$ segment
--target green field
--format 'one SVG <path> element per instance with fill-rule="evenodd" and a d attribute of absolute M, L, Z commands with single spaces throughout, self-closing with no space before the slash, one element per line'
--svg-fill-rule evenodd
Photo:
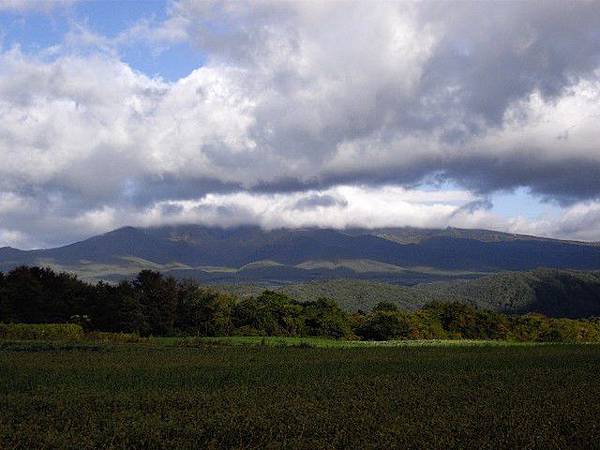
<path fill-rule="evenodd" d="M 426 346 L 417 343 L 351 348 L 325 348 L 325 340 L 294 341 L 275 338 L 263 342 L 260 338 L 233 338 L 225 345 L 220 341 L 152 340 L 136 344 L 118 344 L 0 341 L 0 448 L 139 448 L 563 448 L 591 448 L 600 442 L 600 380 L 600 345 L 547 344 L 543 345 L 500 345 L 433 342 Z"/>

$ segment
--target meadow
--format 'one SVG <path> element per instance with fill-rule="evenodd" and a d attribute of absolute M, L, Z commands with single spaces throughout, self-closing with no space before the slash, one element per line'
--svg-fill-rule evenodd
<path fill-rule="evenodd" d="M 600 369 L 600 344 L 527 344 L 492 342 L 398 341 L 386 344 L 315 339 L 235 338 L 148 339 L 137 343 L 111 343 L 92 341 L 0 341 L 0 448 L 133 448 L 142 449 L 181 448 L 593 448 L 600 439 L 600 384 L 596 375 Z"/>

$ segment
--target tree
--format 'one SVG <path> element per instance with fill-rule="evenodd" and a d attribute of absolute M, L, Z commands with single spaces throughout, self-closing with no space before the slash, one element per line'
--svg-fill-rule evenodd
<path fill-rule="evenodd" d="M 411 314 L 410 317 L 411 325 L 410 338 L 415 339 L 446 339 L 448 336 L 441 323 L 436 313 L 427 309 L 420 309 Z"/>
<path fill-rule="evenodd" d="M 335 301 L 327 298 L 320 298 L 315 302 L 307 302 L 302 304 L 303 310 L 304 328 L 307 335 L 316 336 L 328 336 L 338 338 L 343 338 L 352 335 L 352 331 L 348 315 L 343 311 L 339 307 Z"/>
<path fill-rule="evenodd" d="M 2 318 L 8 322 L 41 323 L 48 321 L 45 309 L 44 294 L 44 288 L 41 282 L 39 275 L 42 269 L 36 268 L 29 268 L 24 267 L 18 267 L 10 271 L 5 278 L 4 294 L 6 299 L 5 304 L 8 317 Z"/>
<path fill-rule="evenodd" d="M 132 284 L 142 309 L 145 321 L 144 325 L 140 331 L 142 335 L 165 335 L 172 332 L 175 321 L 177 302 L 177 285 L 175 279 L 171 277 L 164 277 L 158 272 L 147 270 L 143 270 L 138 275 Z"/>
<path fill-rule="evenodd" d="M 260 296 L 245 299 L 237 304 L 233 311 L 233 321 L 236 328 L 244 327 L 250 330 L 255 330 L 259 333 L 269 335 L 298 335 L 303 333 L 302 306 L 285 295 L 271 291 L 266 290 Z"/>
<path fill-rule="evenodd" d="M 374 312 L 385 311 L 394 312 L 398 311 L 398 307 L 396 304 L 389 302 L 379 302 L 373 307 L 372 311 Z"/>
<path fill-rule="evenodd" d="M 411 329 L 410 317 L 406 313 L 387 311 L 380 311 L 370 315 L 361 327 L 357 328 L 357 335 L 368 340 L 387 340 L 401 337 L 404 338 L 410 337 Z"/>
<path fill-rule="evenodd" d="M 444 329 L 449 335 L 449 337 L 458 337 L 475 338 L 478 333 L 477 322 L 477 310 L 473 307 L 464 303 L 456 302 L 445 303 L 433 302 L 423 308 L 437 315 Z"/>
<path fill-rule="evenodd" d="M 197 283 L 190 281 L 184 281 L 178 285 L 177 319 L 175 325 L 180 330 L 186 333 L 191 333 L 196 335 L 211 336 L 216 336 L 229 335 L 233 328 L 231 315 L 235 300 L 232 296 L 210 289 L 200 288 Z"/>

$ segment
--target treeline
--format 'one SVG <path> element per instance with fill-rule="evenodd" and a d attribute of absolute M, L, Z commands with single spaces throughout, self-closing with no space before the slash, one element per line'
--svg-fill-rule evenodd
<path fill-rule="evenodd" d="M 0 274 L 0 323 L 77 323 L 87 330 L 134 333 L 144 336 L 186 335 L 209 336 L 250 335 L 281 336 L 325 336 L 334 338 L 379 340 L 396 339 L 496 339 L 527 341 L 600 341 L 600 320 L 551 319 L 540 315 L 509 316 L 460 303 L 431 303 L 412 313 L 401 311 L 392 303 L 380 303 L 370 312 L 345 313 L 333 300 L 322 298 L 312 301 L 299 302 L 284 294 L 266 291 L 256 296 L 241 300 L 232 295 L 201 286 L 192 281 L 178 281 L 154 271 L 142 270 L 134 280 L 113 285 L 101 282 L 95 285 L 82 282 L 73 275 L 37 267 L 19 267 L 5 274 Z"/>
<path fill-rule="evenodd" d="M 0 274 L 0 323 L 78 323 L 88 330 L 135 333 L 145 336 L 185 335 L 222 336 L 235 334 L 243 335 L 327 336 L 342 338 L 352 335 L 349 317 L 333 301 L 322 299 L 312 302 L 297 302 L 282 294 L 266 291 L 258 296 L 240 301 L 232 295 L 201 286 L 193 281 L 178 281 L 154 271 L 144 270 L 132 281 L 123 281 L 116 285 L 101 282 L 94 285 L 83 282 L 72 274 L 55 272 L 49 268 L 29 267 L 19 267 L 5 274 Z"/>
<path fill-rule="evenodd" d="M 482 310 L 470 305 L 458 302 L 441 303 L 433 302 L 412 313 L 399 311 L 393 303 L 379 303 L 370 314 L 362 316 L 362 320 L 356 328 L 356 334 L 364 339 L 375 340 L 400 339 L 481 339 L 550 342 L 600 342 L 600 318 L 583 319 L 548 318 L 540 314 L 515 315 L 511 316 L 488 310 Z"/>

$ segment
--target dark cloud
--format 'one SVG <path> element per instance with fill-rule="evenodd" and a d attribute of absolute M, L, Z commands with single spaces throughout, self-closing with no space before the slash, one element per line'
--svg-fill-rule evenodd
<path fill-rule="evenodd" d="M 455 181 L 478 193 L 485 193 L 500 190 L 506 190 L 518 187 L 527 187 L 534 193 L 545 199 L 554 200 L 563 205 L 567 205 L 585 199 L 593 199 L 598 197 L 600 193 L 600 164 L 594 160 L 583 158 L 566 158 L 559 161 L 553 161 L 540 158 L 537 151 L 532 150 L 520 152 L 500 159 L 492 155 L 467 158 L 455 161 L 444 171 L 442 177 Z"/>
<path fill-rule="evenodd" d="M 466 203 L 466 204 L 458 208 L 453 212 L 452 217 L 454 217 L 464 213 L 472 213 L 478 210 L 488 210 L 493 207 L 493 203 L 488 199 L 479 199 L 474 201 Z"/>
<path fill-rule="evenodd" d="M 131 182 L 128 189 L 122 189 L 120 192 L 120 198 L 119 202 L 123 205 L 132 205 L 139 209 L 145 208 L 159 202 L 169 200 L 185 200 L 198 199 L 211 192 L 227 193 L 239 191 L 243 187 L 238 183 L 226 183 L 216 178 L 183 178 L 168 174 L 161 176 L 148 176 L 133 180 Z"/>
<path fill-rule="evenodd" d="M 438 105 L 463 114 L 468 121 L 482 117 L 487 123 L 498 126 L 502 125 L 504 114 L 511 102 L 525 97 L 536 89 L 546 98 L 557 97 L 580 78 L 587 76 L 600 65 L 600 5 L 596 2 L 575 2 L 549 1 L 542 4 L 531 2 L 460 2 L 450 8 L 445 4 L 423 3 L 420 9 L 421 21 L 440 23 L 445 35 L 424 69 L 423 94 L 438 99 Z M 446 90 L 452 86 L 452 93 Z"/>

